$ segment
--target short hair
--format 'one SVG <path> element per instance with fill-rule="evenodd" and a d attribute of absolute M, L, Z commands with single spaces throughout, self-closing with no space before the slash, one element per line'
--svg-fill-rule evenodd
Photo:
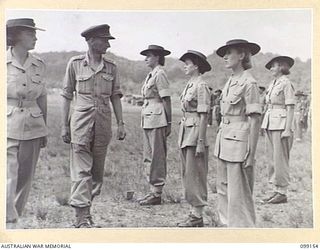
<path fill-rule="evenodd" d="M 200 63 L 202 62 L 201 59 L 197 58 L 199 57 L 193 56 L 188 56 L 190 57 L 186 57 L 185 60 L 187 59 L 191 60 L 191 61 L 194 65 L 198 66 L 198 70 L 200 74 L 202 74 L 206 72 L 202 64 Z"/>
<path fill-rule="evenodd" d="M 159 57 L 158 62 L 161 66 L 164 66 L 165 62 L 165 57 L 161 52 L 153 51 L 155 50 L 149 52 L 155 56 L 158 56 Z"/>
<path fill-rule="evenodd" d="M 252 68 L 252 64 L 251 59 L 252 54 L 250 50 L 247 48 L 239 46 L 234 46 L 233 48 L 237 50 L 239 54 L 240 53 L 244 53 L 244 57 L 241 63 L 242 63 L 242 66 L 244 69 L 245 70 Z"/>
<path fill-rule="evenodd" d="M 290 73 L 290 67 L 288 63 L 283 61 L 278 61 L 280 68 L 281 73 L 284 75 L 289 75 Z"/>
<path fill-rule="evenodd" d="M 6 40 L 7 46 L 15 46 L 16 42 L 17 44 L 17 39 L 18 35 L 22 32 L 20 31 L 27 29 L 24 27 L 12 27 L 14 28 L 7 29 L 6 32 L 6 37 L 7 35 Z"/>

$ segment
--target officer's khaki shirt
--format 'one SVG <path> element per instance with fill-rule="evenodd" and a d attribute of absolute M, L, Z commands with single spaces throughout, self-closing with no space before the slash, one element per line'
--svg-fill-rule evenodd
<path fill-rule="evenodd" d="M 75 144 L 85 145 L 92 140 L 93 130 L 95 134 L 95 145 L 105 146 L 109 143 L 112 135 L 111 128 L 111 119 L 110 96 L 119 95 L 122 97 L 122 93 L 120 89 L 119 77 L 116 65 L 104 56 L 96 71 L 91 68 L 89 61 L 88 54 L 72 57 L 68 64 L 63 84 L 62 96 L 71 101 L 75 95 L 74 111 L 71 116 L 70 126 L 71 132 L 71 142 Z"/>
<path fill-rule="evenodd" d="M 141 89 L 141 93 L 144 99 L 144 104 L 142 108 L 141 119 L 141 126 L 145 129 L 151 129 L 155 128 L 164 127 L 168 125 L 165 112 L 164 106 L 162 100 L 162 98 L 170 96 L 169 82 L 167 78 L 166 74 L 162 67 L 159 65 L 153 69 L 147 76 Z"/>
<path fill-rule="evenodd" d="M 187 84 L 180 97 L 182 110 L 184 115 L 180 123 L 180 128 L 178 142 L 181 149 L 188 146 L 196 146 L 198 141 L 199 133 L 200 117 L 200 113 L 208 113 L 210 110 L 211 101 L 210 90 L 206 82 L 205 83 L 201 76 L 194 79 L 190 79 Z M 207 141 L 205 137 L 205 145 L 208 146 Z"/>
<path fill-rule="evenodd" d="M 292 84 L 288 78 L 284 75 L 275 80 L 273 80 L 269 86 L 266 96 L 266 100 L 267 110 L 261 127 L 265 129 L 272 130 L 284 130 L 286 125 L 286 118 L 287 114 L 285 106 L 288 105 L 294 105 L 295 103 L 294 88 Z M 274 107 L 271 106 L 274 105 Z"/>
<path fill-rule="evenodd" d="M 45 65 L 41 59 L 29 53 L 24 65 L 21 65 L 12 54 L 11 48 L 9 48 L 7 52 L 7 137 L 18 140 L 28 140 L 42 137 L 47 135 L 47 130 L 43 114 L 36 101 L 47 94 L 44 81 Z"/>
<path fill-rule="evenodd" d="M 231 162 L 244 162 L 249 152 L 249 125 L 247 116 L 254 113 L 261 114 L 262 109 L 259 98 L 259 90 L 256 81 L 248 71 L 244 71 L 240 78 L 234 79 L 232 75 L 227 82 L 222 92 L 220 104 L 221 108 L 222 119 L 216 140 L 214 155 L 220 159 Z M 239 119 L 239 121 L 234 121 L 235 119 Z"/>

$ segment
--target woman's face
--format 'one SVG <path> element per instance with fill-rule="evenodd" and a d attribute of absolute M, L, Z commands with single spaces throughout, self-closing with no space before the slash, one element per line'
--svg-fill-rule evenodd
<path fill-rule="evenodd" d="M 184 68 L 185 74 L 190 76 L 193 75 L 197 70 L 198 72 L 198 66 L 194 64 L 193 63 L 190 59 L 186 59 L 185 62 Z"/>
<path fill-rule="evenodd" d="M 244 53 L 240 53 L 234 48 L 230 48 L 228 49 L 227 49 L 226 53 L 223 58 L 225 62 L 225 67 L 227 68 L 234 69 L 241 65 L 241 61 L 242 61 L 244 57 Z"/>
<path fill-rule="evenodd" d="M 22 29 L 17 36 L 17 41 L 15 45 L 15 46 L 17 45 L 22 47 L 26 49 L 27 50 L 31 50 L 35 48 L 35 45 L 37 40 L 36 35 L 36 31 L 33 29 Z"/>
<path fill-rule="evenodd" d="M 156 56 L 150 52 L 148 52 L 145 58 L 146 65 L 151 68 L 155 68 L 158 64 L 159 60 L 159 56 Z"/>
<path fill-rule="evenodd" d="M 281 64 L 280 66 L 279 62 L 273 62 L 273 64 L 271 66 L 270 71 L 273 77 L 278 77 L 282 75 L 281 68 Z"/>

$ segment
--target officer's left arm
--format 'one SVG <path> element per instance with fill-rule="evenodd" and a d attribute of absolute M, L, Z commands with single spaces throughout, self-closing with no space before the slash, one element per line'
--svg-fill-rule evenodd
<path fill-rule="evenodd" d="M 249 117 L 249 126 L 250 124 L 249 131 L 249 154 L 245 163 L 245 167 L 253 166 L 255 162 L 255 154 L 258 140 L 259 136 L 260 124 L 261 109 L 261 105 L 259 101 L 259 92 L 257 84 L 255 82 L 251 82 L 253 83 L 248 84 L 246 88 L 245 96 L 246 108 L 246 113 Z"/>
<path fill-rule="evenodd" d="M 112 94 L 110 98 L 113 108 L 116 118 L 118 126 L 117 134 L 117 138 L 118 140 L 122 140 L 125 139 L 126 134 L 125 132 L 123 118 L 122 114 L 122 110 L 121 97 L 123 96 L 121 91 L 120 88 L 119 75 L 115 68 L 115 77 L 113 83 Z"/>
<path fill-rule="evenodd" d="M 288 81 L 284 86 L 284 94 L 286 109 L 286 122 L 285 129 L 281 134 L 281 138 L 288 137 L 290 137 L 292 134 L 292 125 L 294 114 L 294 107 L 295 103 L 294 92 L 294 88 L 292 84 Z"/>

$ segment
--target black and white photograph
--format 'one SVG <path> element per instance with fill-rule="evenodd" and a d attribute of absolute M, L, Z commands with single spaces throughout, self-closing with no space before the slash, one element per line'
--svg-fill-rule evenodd
<path fill-rule="evenodd" d="M 173 228 L 182 230 L 186 228 L 235 229 L 272 229 L 315 228 L 314 179 L 312 160 L 312 105 L 313 11 L 307 8 L 281 9 L 175 10 L 106 10 L 5 9 L 6 49 L 7 110 L 6 125 L 7 158 L 5 187 L 6 230 L 28 229 L 135 228 Z"/>

